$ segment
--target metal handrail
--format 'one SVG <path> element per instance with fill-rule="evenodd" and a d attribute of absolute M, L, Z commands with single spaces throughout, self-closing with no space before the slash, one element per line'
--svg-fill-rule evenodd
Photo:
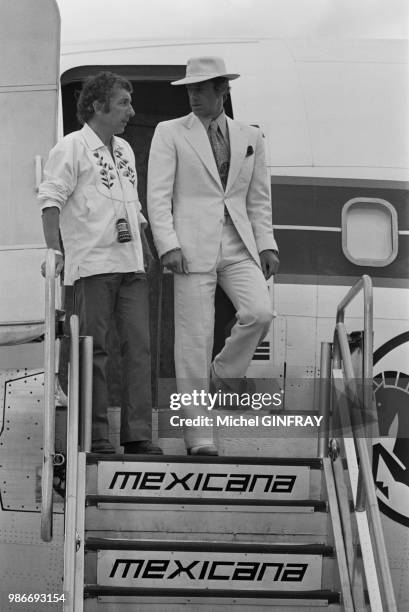
<path fill-rule="evenodd" d="M 362 289 L 364 294 L 364 327 L 363 350 L 363 377 L 365 381 L 372 380 L 373 376 L 373 287 L 371 278 L 367 275 L 363 275 L 349 291 L 337 307 L 336 319 L 336 323 L 344 323 L 345 312 L 346 308 L 359 293 Z M 364 385 L 364 404 L 371 402 L 371 389 L 365 394 L 368 390 L 366 385 Z"/>
<path fill-rule="evenodd" d="M 42 497 L 41 502 L 41 538 L 47 542 L 52 541 L 53 525 L 53 480 L 55 445 L 55 320 L 55 255 L 54 250 L 48 249 L 46 254 L 45 271 L 45 315 L 44 366 L 44 416 L 43 439 L 43 462 L 41 482 Z"/>
<path fill-rule="evenodd" d="M 379 570 L 384 601 L 388 612 L 393 612 L 397 610 L 392 580 L 388 561 L 388 557 L 381 520 L 368 450 L 365 439 L 361 436 L 355 436 L 356 426 L 362 427 L 363 423 L 358 409 L 355 414 L 355 426 L 352 422 L 352 429 L 359 458 L 359 471 L 357 499 L 362 498 L 359 494 L 359 488 L 363 486 L 365 493 L 365 503 L 363 507 L 355 507 L 356 511 L 368 511 L 371 520 L 374 544 Z M 336 328 L 336 354 L 339 350 L 344 372 L 344 377 L 348 387 L 353 406 L 359 406 L 359 399 L 349 346 L 347 332 L 343 323 L 337 323 Z M 334 362 L 338 360 L 338 356 L 334 355 Z M 339 364 L 334 363 L 335 368 Z M 368 406 L 364 403 L 364 409 Z"/>
<path fill-rule="evenodd" d="M 373 368 L 373 287 L 371 278 L 367 275 L 363 275 L 349 291 L 337 307 L 336 319 L 336 323 L 344 323 L 345 309 L 360 292 L 362 289 L 364 296 L 364 326 L 363 349 L 363 369 L 362 373 L 363 385 L 363 404 L 368 412 L 372 404 L 372 390 Z M 365 489 L 360 485 L 358 491 L 358 507 L 364 508 L 365 504 Z"/>
<path fill-rule="evenodd" d="M 319 392 L 319 415 L 321 419 L 319 431 L 318 442 L 317 456 L 323 458 L 327 456 L 329 443 L 330 408 L 331 386 L 331 343 L 327 342 L 321 342 L 320 369 Z"/>
<path fill-rule="evenodd" d="M 68 396 L 67 437 L 67 465 L 66 488 L 65 527 L 64 570 L 64 592 L 67 598 L 64 608 L 64 612 L 74 612 L 73 596 L 75 588 L 75 558 L 77 542 L 77 534 L 76 530 L 77 520 L 77 495 L 78 473 L 78 450 L 79 442 L 78 438 L 79 426 L 79 381 L 80 377 L 79 356 L 79 322 L 77 314 L 70 317 L 70 350 Z"/>
<path fill-rule="evenodd" d="M 349 344 L 344 321 L 346 308 L 363 289 L 364 297 L 364 326 L 363 349 L 363 407 L 365 411 L 372 412 L 372 387 L 369 383 L 373 378 L 373 289 L 372 282 L 369 276 L 363 275 L 340 302 L 337 308 L 332 360 L 334 370 L 343 371 L 343 378 L 347 384 L 348 394 L 354 406 L 359 407 L 359 397 Z M 352 415 L 352 429 L 355 445 L 359 458 L 359 475 L 357 483 L 355 512 L 362 512 L 367 511 L 370 519 L 378 569 L 377 573 L 385 605 L 388 612 L 395 612 L 397 609 L 385 542 L 372 471 L 370 458 L 365 438 L 356 434 L 356 429 L 364 426 L 360 411 L 356 410 Z M 321 412 L 328 411 L 328 386 L 323 380 L 321 384 L 320 407 Z M 324 346 L 322 350 L 322 367 L 328 378 L 329 364 L 328 348 Z M 321 457 L 323 454 L 323 443 L 328 439 L 325 431 L 321 431 L 318 450 Z"/>
<path fill-rule="evenodd" d="M 84 452 L 90 452 L 92 443 L 92 391 L 93 369 L 93 336 L 80 336 L 80 370 L 79 379 L 80 389 L 79 394 L 80 416 L 79 420 L 80 434 L 80 449 Z"/>

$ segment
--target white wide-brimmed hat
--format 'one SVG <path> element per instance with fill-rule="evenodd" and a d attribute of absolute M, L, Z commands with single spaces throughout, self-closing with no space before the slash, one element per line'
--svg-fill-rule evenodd
<path fill-rule="evenodd" d="M 224 60 L 222 58 L 214 56 L 209 56 L 205 57 L 200 57 L 190 58 L 187 62 L 185 78 L 172 82 L 171 85 L 187 85 L 204 81 L 220 77 L 224 77 L 230 80 L 236 79 L 241 75 L 237 74 L 232 74 L 227 72 Z"/>

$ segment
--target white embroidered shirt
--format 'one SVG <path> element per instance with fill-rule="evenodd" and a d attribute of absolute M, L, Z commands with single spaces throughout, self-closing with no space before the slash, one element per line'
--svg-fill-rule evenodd
<path fill-rule="evenodd" d="M 44 180 L 40 186 L 38 197 L 41 209 L 58 206 L 60 213 L 60 228 L 65 250 L 65 285 L 72 285 L 78 278 L 97 274 L 119 272 L 144 272 L 140 227 L 147 223 L 142 213 L 137 190 L 137 178 L 133 151 L 126 141 L 116 136 L 112 137 L 113 156 L 94 131 L 86 123 L 83 128 L 66 136 L 51 151 L 44 169 Z M 117 241 L 116 221 L 121 218 L 127 218 L 132 238 L 131 242 L 121 243 Z"/>

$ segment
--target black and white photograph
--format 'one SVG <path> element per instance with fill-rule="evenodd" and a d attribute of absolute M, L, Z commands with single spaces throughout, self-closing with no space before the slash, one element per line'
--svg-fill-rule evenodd
<path fill-rule="evenodd" d="M 407 612 L 409 602 L 409 4 L 402 0 L 6 0 L 0 0 L 0 612 Z"/>

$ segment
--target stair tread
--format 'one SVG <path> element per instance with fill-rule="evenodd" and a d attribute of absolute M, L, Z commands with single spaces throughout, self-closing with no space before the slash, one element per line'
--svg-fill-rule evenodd
<path fill-rule="evenodd" d="M 322 469 L 322 459 L 316 457 L 312 458 L 304 457 L 291 458 L 283 457 L 257 457 L 235 456 L 197 456 L 171 455 L 113 454 L 109 455 L 94 453 L 87 453 L 87 464 L 89 465 L 101 462 L 139 462 L 162 463 L 188 463 L 211 464 L 229 464 L 252 465 L 308 466 L 313 469 Z"/>
<path fill-rule="evenodd" d="M 196 551 L 199 546 L 202 552 L 213 552 L 234 551 L 264 553 L 307 554 L 312 554 L 326 556 L 333 556 L 334 552 L 333 546 L 322 543 L 310 543 L 306 544 L 282 543 L 239 542 L 199 541 L 161 540 L 148 540 L 117 538 L 107 538 L 87 537 L 85 544 L 87 550 L 161 550 L 174 551 L 172 550 Z"/>
<path fill-rule="evenodd" d="M 340 603 L 340 593 L 335 590 L 324 589 L 300 591 L 288 590 L 265 591 L 249 590 L 203 589 L 186 589 L 184 588 L 176 589 L 137 587 L 118 587 L 104 586 L 96 584 L 86 584 L 84 587 L 84 594 L 90 596 L 126 596 L 184 597 L 229 598 L 269 598 L 274 599 L 315 600 L 324 600 L 330 603 Z"/>
<path fill-rule="evenodd" d="M 327 512 L 327 502 L 323 500 L 306 499 L 302 500 L 294 500 L 288 499 L 274 500 L 268 499 L 264 500 L 254 499 L 202 498 L 176 497 L 169 497 L 126 496 L 90 494 L 86 496 L 86 506 L 92 506 L 101 503 L 136 504 L 153 504 L 158 505 L 162 504 L 175 505 L 219 505 L 224 506 L 228 505 L 233 506 L 271 506 L 292 507 L 296 508 L 307 507 L 311 507 L 318 512 Z"/>

